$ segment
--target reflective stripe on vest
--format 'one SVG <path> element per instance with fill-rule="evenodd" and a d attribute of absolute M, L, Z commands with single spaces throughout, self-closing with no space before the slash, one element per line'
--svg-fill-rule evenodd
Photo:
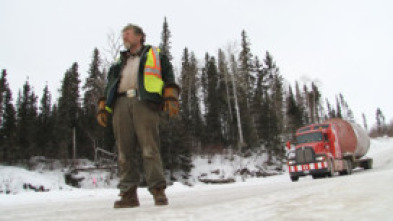
<path fill-rule="evenodd" d="M 147 55 L 147 57 L 144 70 L 144 85 L 147 92 L 152 93 L 157 93 L 162 96 L 162 91 L 164 84 L 161 74 L 161 66 L 159 56 L 159 49 L 155 47 L 151 47 Z"/>

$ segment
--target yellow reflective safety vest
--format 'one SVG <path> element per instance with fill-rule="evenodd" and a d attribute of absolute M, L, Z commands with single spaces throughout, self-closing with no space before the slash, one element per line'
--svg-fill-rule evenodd
<path fill-rule="evenodd" d="M 144 86 L 146 91 L 150 93 L 157 93 L 162 96 L 162 91 L 164 84 L 161 73 L 161 66 L 159 56 L 159 48 L 153 47 L 151 47 L 148 51 L 144 69 Z"/>

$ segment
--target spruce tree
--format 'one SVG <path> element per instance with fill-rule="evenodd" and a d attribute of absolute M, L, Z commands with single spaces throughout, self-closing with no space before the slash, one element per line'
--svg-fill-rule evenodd
<path fill-rule="evenodd" d="M 311 90 L 310 94 L 313 94 L 308 97 L 311 99 L 310 102 L 312 105 L 311 110 L 313 122 L 318 123 L 322 122 L 321 121 L 321 116 L 319 115 L 319 111 L 321 94 L 318 87 L 317 86 L 313 81 L 311 85 Z"/>
<path fill-rule="evenodd" d="M 0 130 L 2 126 L 3 116 L 3 109 L 4 103 L 3 105 L 3 100 L 5 96 L 5 92 L 6 76 L 6 70 L 2 70 L 2 73 L 0 77 Z M 0 143 L 2 143 L 2 138 L 0 133 Z"/>
<path fill-rule="evenodd" d="M 364 113 L 362 113 L 363 126 L 366 131 L 368 131 L 368 126 L 366 117 Z"/>
<path fill-rule="evenodd" d="M 190 137 L 189 137 L 186 129 L 188 125 L 185 125 L 182 118 L 185 114 L 180 114 L 181 116 L 176 118 L 172 118 L 164 117 L 161 121 L 160 130 L 161 146 L 161 150 L 163 158 L 163 162 L 166 170 L 169 171 L 169 178 L 172 180 L 177 179 L 174 175 L 175 170 L 183 173 L 183 178 L 188 179 L 190 169 L 192 166 L 190 148 Z M 171 33 L 169 29 L 166 17 L 165 16 L 163 27 L 161 40 L 160 47 L 160 52 L 165 56 L 171 61 L 172 60 L 171 47 Z M 193 89 L 186 86 L 187 95 L 191 95 Z M 187 107 L 190 103 L 190 97 L 187 97 L 186 102 Z M 191 76 L 187 76 L 185 80 L 186 82 L 190 83 L 189 78 Z M 188 107 L 187 114 L 190 114 L 190 111 Z M 187 67 L 187 73 L 189 68 Z M 182 89 L 183 85 L 180 85 Z"/>
<path fill-rule="evenodd" d="M 268 76 L 272 77 L 270 85 L 271 87 L 271 99 L 273 103 L 273 108 L 275 112 L 277 120 L 277 126 L 279 130 L 278 133 L 279 134 L 282 132 L 284 123 L 283 120 L 284 113 L 283 108 L 284 97 L 283 82 L 283 78 L 279 71 L 279 69 L 277 66 L 269 52 L 268 53 L 267 51 L 265 60 L 266 71 L 268 72 Z"/>
<path fill-rule="evenodd" d="M 192 52 L 190 53 L 186 47 L 183 52 L 182 60 L 181 77 L 181 85 L 182 91 L 180 95 L 180 113 L 182 120 L 182 124 L 189 125 L 185 128 L 186 130 L 186 136 L 187 142 L 191 147 L 195 148 L 200 145 L 201 133 L 202 127 L 201 114 L 199 105 L 198 92 L 198 77 L 197 79 L 198 71 L 197 64 L 195 56 Z"/>
<path fill-rule="evenodd" d="M 204 108 L 202 112 L 204 115 L 206 111 L 207 98 L 208 94 L 208 77 L 207 75 L 208 65 L 210 57 L 208 53 L 205 53 L 204 63 L 204 67 L 202 68 L 201 79 L 201 86 L 202 102 L 201 100 L 202 105 Z"/>
<path fill-rule="evenodd" d="M 51 110 L 52 106 L 51 101 L 51 95 L 48 88 L 48 85 L 46 85 L 43 91 L 43 92 L 40 103 L 38 118 L 38 127 L 37 131 L 36 140 L 38 150 L 40 153 L 40 155 L 47 156 L 50 148 L 50 143 L 52 140 L 53 129 L 51 119 Z"/>
<path fill-rule="evenodd" d="M 27 79 L 23 87 L 23 92 L 19 94 L 17 104 L 17 144 L 20 156 L 19 154 L 16 158 L 22 159 L 26 159 L 39 153 L 36 148 L 36 142 L 35 144 L 37 127 L 36 128 L 37 118 L 37 97 L 33 91 Z"/>
<path fill-rule="evenodd" d="M 256 56 L 255 61 L 255 65 L 257 72 L 257 78 L 255 90 L 252 102 L 252 113 L 256 127 L 257 130 L 258 140 L 259 143 L 263 143 L 262 134 L 264 131 L 265 123 L 264 118 L 265 120 L 265 113 L 262 111 L 263 107 L 263 103 L 264 95 L 268 88 L 268 81 L 267 72 L 263 69 L 263 65 Z"/>
<path fill-rule="evenodd" d="M 247 100 L 247 105 L 250 100 L 253 92 L 253 88 L 255 81 L 255 77 L 252 73 L 253 69 L 253 64 L 252 55 L 250 47 L 250 43 L 247 35 L 245 31 L 243 30 L 241 34 L 241 50 L 239 56 L 239 64 L 240 76 L 239 81 L 241 86 L 245 92 Z"/>
<path fill-rule="evenodd" d="M 159 47 L 161 51 L 161 53 L 165 54 L 168 57 L 169 61 L 172 61 L 172 57 L 173 58 L 170 51 L 171 49 L 171 42 L 170 40 L 171 36 L 171 32 L 170 32 L 166 17 L 164 17 L 163 29 L 162 31 L 161 38 L 161 42 Z"/>
<path fill-rule="evenodd" d="M 272 160 L 271 156 L 283 157 L 282 142 L 281 134 L 283 133 L 284 123 L 283 98 L 284 94 L 283 89 L 283 79 L 280 73 L 278 68 L 269 52 L 267 52 L 264 60 L 265 66 L 264 70 L 269 78 L 269 89 L 265 93 L 265 108 L 268 114 L 267 123 L 267 139 L 265 140 L 266 146 L 270 151 L 270 156 L 269 160 Z"/>
<path fill-rule="evenodd" d="M 336 117 L 339 118 L 343 118 L 342 113 L 341 103 L 340 103 L 338 98 L 336 95 Z"/>
<path fill-rule="evenodd" d="M 305 99 L 302 92 L 301 93 L 300 87 L 298 82 L 297 80 L 295 84 L 296 96 L 296 101 L 302 114 L 302 120 L 303 124 L 307 124 L 308 123 L 306 109 L 306 104 Z"/>
<path fill-rule="evenodd" d="M 328 99 L 326 97 L 326 104 L 328 111 L 328 117 L 330 118 L 334 118 L 336 117 L 335 114 L 334 110 L 331 105 Z"/>
<path fill-rule="evenodd" d="M 239 56 L 239 70 L 237 78 L 236 76 L 236 81 L 238 85 L 238 91 L 239 105 L 240 113 L 242 117 L 242 129 L 243 127 L 245 141 L 248 148 L 254 147 L 258 144 L 258 139 L 255 126 L 250 110 L 250 103 L 252 98 L 254 85 L 255 83 L 255 78 L 252 73 L 253 69 L 253 64 L 249 41 L 245 31 L 243 30 L 241 34 L 242 37 L 241 42 L 241 50 Z"/>
<path fill-rule="evenodd" d="M 291 86 L 289 86 L 288 94 L 286 99 L 287 105 L 286 113 L 288 117 L 288 126 L 289 132 L 291 135 L 291 139 L 294 139 L 294 137 L 296 130 L 303 126 L 302 117 L 302 113 L 298 104 L 297 103 Z"/>
<path fill-rule="evenodd" d="M 221 49 L 218 52 L 218 85 L 217 87 L 219 100 L 218 100 L 220 115 L 220 121 L 222 125 L 223 137 L 223 141 L 225 146 L 232 145 L 236 145 L 236 140 L 232 139 L 237 136 L 234 132 L 232 103 L 231 100 L 232 96 L 230 92 L 230 85 L 228 65 L 225 55 Z"/>
<path fill-rule="evenodd" d="M 340 105 L 342 109 L 342 115 L 343 119 L 353 122 L 354 122 L 354 118 L 353 113 L 351 109 L 348 104 L 344 98 L 343 94 L 341 93 L 340 92 L 339 97 Z"/>
<path fill-rule="evenodd" d="M 198 76 L 199 76 L 198 65 L 197 60 L 194 53 L 192 52 L 191 51 L 190 61 L 190 65 L 189 72 L 190 70 L 189 87 L 189 97 L 188 99 L 189 113 L 191 117 L 191 125 L 193 125 L 191 129 L 191 135 L 196 138 L 195 139 L 192 146 L 200 146 L 201 142 L 203 126 L 200 103 L 199 94 L 199 90 L 200 80 Z"/>
<path fill-rule="evenodd" d="M 382 136 L 386 134 L 386 128 L 385 117 L 380 108 L 377 108 L 376 114 L 376 118 L 377 130 L 378 136 Z"/>
<path fill-rule="evenodd" d="M 2 75 L 0 79 L 0 90 L 2 91 L 0 94 L 2 100 L 0 103 L 0 107 L 2 107 L 2 112 L 1 110 L 0 118 L 2 118 L 0 125 L 0 160 L 5 163 L 11 163 L 15 162 L 15 155 L 17 155 L 16 150 L 16 115 L 14 106 L 12 103 L 12 93 L 9 87 L 6 77 L 6 72 L 7 71 L 3 70 Z"/>
<path fill-rule="evenodd" d="M 78 115 L 81 109 L 79 99 L 79 82 L 80 84 L 78 69 L 78 64 L 74 63 L 66 72 L 63 79 L 62 84 L 60 91 L 60 95 L 58 103 L 58 119 L 57 130 L 56 130 L 59 134 L 59 147 L 60 145 L 59 157 L 63 159 L 67 159 L 71 157 L 73 141 L 73 130 L 77 130 L 76 131 L 78 137 L 81 132 L 80 128 L 78 124 Z"/>
<path fill-rule="evenodd" d="M 46 151 L 46 155 L 50 158 L 60 158 L 60 154 L 59 153 L 61 149 L 61 145 L 62 143 L 61 139 L 63 138 L 63 134 L 60 133 L 59 128 L 62 128 L 60 124 L 59 113 L 57 104 L 53 104 L 51 108 L 50 125 L 53 130 L 51 134 L 51 138 L 49 142 L 49 147 Z"/>
<path fill-rule="evenodd" d="M 180 108 L 181 106 L 180 112 L 184 121 L 190 121 L 191 115 L 190 113 L 191 109 L 190 104 L 191 84 L 190 61 L 188 49 L 186 47 L 183 52 L 182 60 L 181 77 L 181 84 L 182 92 L 180 95 Z"/>
<path fill-rule="evenodd" d="M 4 103 L 4 109 L 3 120 L 0 133 L 2 137 L 2 145 L 0 145 L 4 152 L 3 153 L 3 158 L 4 162 L 11 163 L 15 162 L 16 158 L 15 160 L 14 154 L 16 149 L 16 113 L 14 105 L 12 103 L 12 93 L 10 89 L 6 88 Z"/>
<path fill-rule="evenodd" d="M 217 70 L 216 61 L 214 57 L 210 57 L 207 66 L 207 82 L 208 80 L 207 88 L 207 92 L 206 115 L 206 127 L 207 139 L 208 145 L 218 146 L 222 146 L 222 131 L 220 119 L 220 111 L 218 87 L 218 74 Z"/>
<path fill-rule="evenodd" d="M 106 129 L 99 126 L 96 120 L 97 108 L 97 103 L 100 97 L 104 95 L 105 79 L 105 75 L 101 67 L 102 60 L 99 51 L 96 47 L 93 52 L 92 60 L 88 72 L 88 76 L 83 87 L 84 91 L 82 118 L 83 132 L 82 136 L 86 138 L 80 143 L 79 153 L 86 157 L 92 157 L 94 152 L 91 150 L 95 150 L 98 147 L 104 148 L 112 152 L 114 143 L 113 142 L 109 142 L 109 146 L 105 146 L 108 145 L 107 141 L 112 141 L 113 139 L 109 133 L 109 137 L 106 133 Z M 110 118 L 108 121 L 108 128 L 112 129 L 112 122 Z"/>

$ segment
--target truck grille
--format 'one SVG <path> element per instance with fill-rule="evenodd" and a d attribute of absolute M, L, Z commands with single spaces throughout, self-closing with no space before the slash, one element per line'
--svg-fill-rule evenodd
<path fill-rule="evenodd" d="M 307 163 L 315 162 L 314 161 L 314 154 L 315 156 L 314 150 L 310 147 L 303 147 L 296 150 L 296 162 L 300 164 Z"/>

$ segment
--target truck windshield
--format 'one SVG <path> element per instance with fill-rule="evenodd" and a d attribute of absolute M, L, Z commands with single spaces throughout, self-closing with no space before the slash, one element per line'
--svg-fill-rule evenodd
<path fill-rule="evenodd" d="M 297 136 L 297 144 L 306 143 L 322 141 L 323 140 L 322 133 L 318 132 L 314 132 L 316 133 L 311 133 Z"/>

